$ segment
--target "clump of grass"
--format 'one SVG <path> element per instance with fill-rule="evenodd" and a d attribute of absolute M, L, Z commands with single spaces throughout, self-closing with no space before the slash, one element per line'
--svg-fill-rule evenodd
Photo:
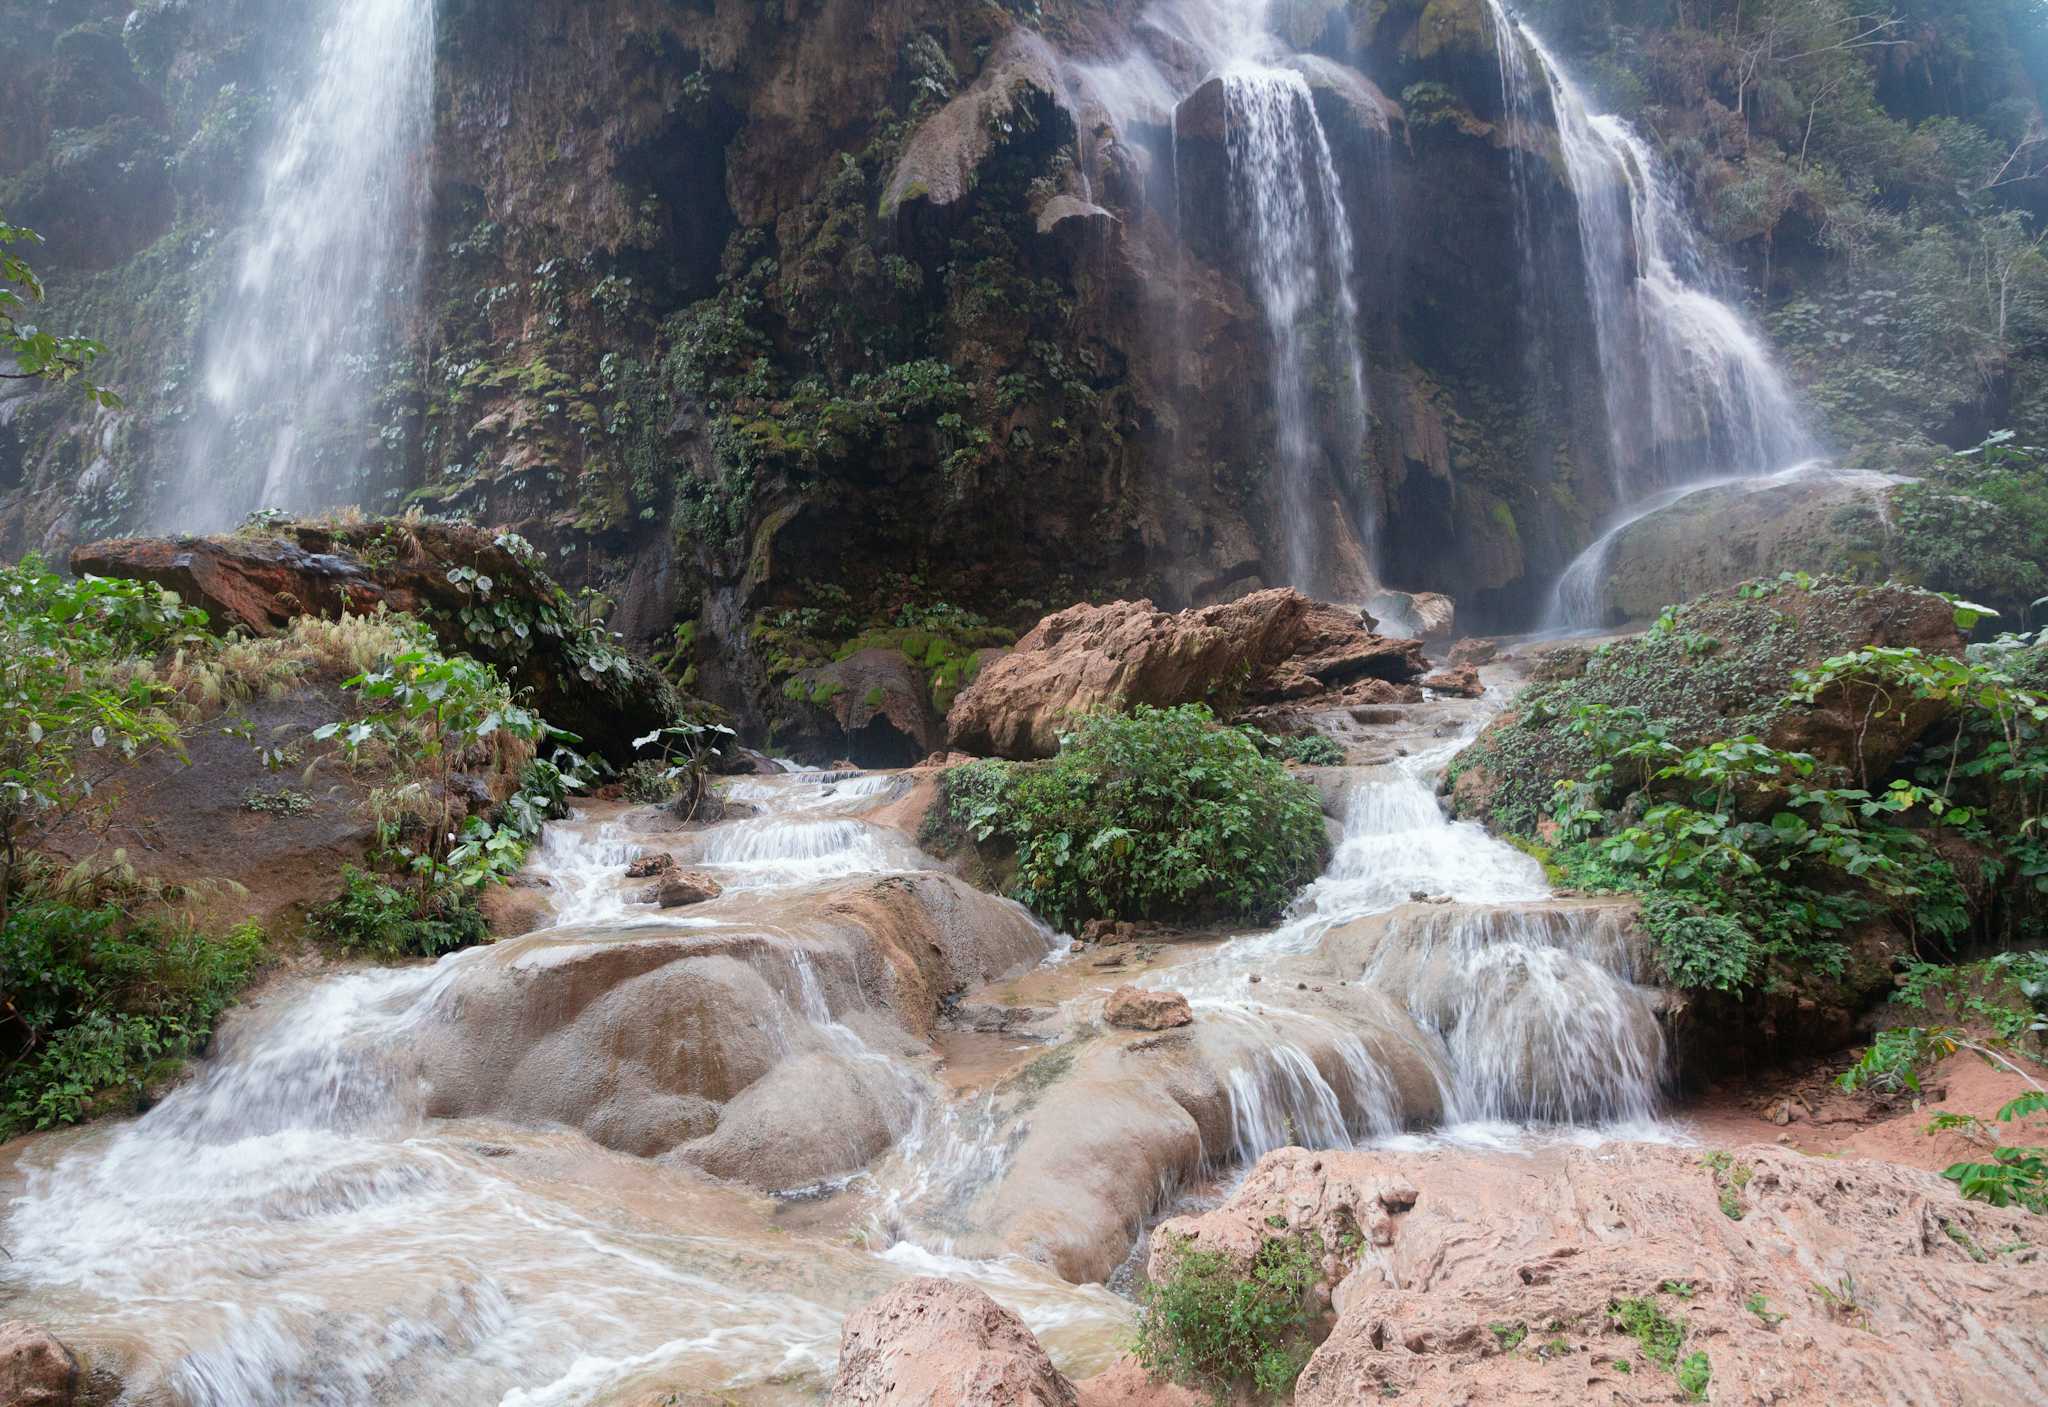
<path fill-rule="evenodd" d="M 1312 1297 L 1322 1252 L 1320 1238 L 1313 1236 L 1267 1238 L 1249 1266 L 1241 1267 L 1224 1253 L 1202 1250 L 1185 1240 L 1168 1243 L 1167 1274 L 1144 1288 L 1135 1346 L 1137 1357 L 1149 1373 L 1208 1391 L 1219 1404 L 1244 1391 L 1275 1401 L 1289 1395 L 1312 1351 L 1315 1320 Z"/>

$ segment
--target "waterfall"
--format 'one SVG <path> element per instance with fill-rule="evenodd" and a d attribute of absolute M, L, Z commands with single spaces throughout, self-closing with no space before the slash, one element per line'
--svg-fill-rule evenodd
<path fill-rule="evenodd" d="M 1794 396 L 1763 340 L 1740 312 L 1715 292 L 1715 274 L 1668 171 L 1648 143 L 1620 117 L 1595 114 L 1567 72 L 1534 31 L 1512 18 L 1502 0 L 1488 0 L 1501 60 L 1504 103 L 1511 121 L 1531 125 L 1546 105 L 1554 120 L 1564 172 L 1578 211 L 1575 262 L 1582 271 L 1600 368 L 1617 518 L 1624 523 L 1645 500 L 1704 481 L 1767 474 L 1813 457 L 1817 448 Z M 1568 571 L 1553 608 L 1553 624 L 1595 624 L 1583 614 L 1599 573 L 1599 559 L 1583 559 Z M 1523 161 L 1516 162 L 1526 282 L 1541 277 Z"/>
<path fill-rule="evenodd" d="M 1122 134 L 1147 126 L 1162 127 L 1171 148 L 1175 201 L 1179 201 L 1182 104 L 1212 82 L 1220 85 L 1228 174 L 1232 242 L 1250 293 L 1261 310 L 1268 339 L 1276 533 L 1285 583 L 1325 596 L 1373 585 L 1345 580 L 1332 556 L 1331 515 L 1338 482 L 1355 472 L 1363 449 L 1369 406 L 1354 273 L 1356 258 L 1342 180 L 1308 80 L 1314 60 L 1294 53 L 1273 33 L 1274 0 L 1162 0 L 1144 13 L 1137 28 L 1157 38 L 1166 62 L 1138 48 L 1115 65 L 1077 66 L 1072 78 Z M 1348 526 L 1370 555 L 1372 526 L 1363 520 Z"/>
<path fill-rule="evenodd" d="M 425 154 L 433 129 L 435 9 L 433 0 L 326 0 L 324 21 L 310 26 L 319 43 L 303 89 L 282 116 L 259 169 L 246 247 L 224 301 L 210 313 L 198 398 L 164 514 L 181 527 L 219 530 L 261 507 L 314 510 L 360 499 L 371 484 L 372 401 L 385 379 L 417 282 L 428 189 Z"/>
<path fill-rule="evenodd" d="M 1326 342 L 1334 363 L 1329 376 L 1341 424 L 1350 428 L 1327 447 L 1338 469 L 1348 468 L 1362 439 L 1365 391 L 1351 271 L 1354 253 L 1333 158 L 1305 77 L 1293 70 L 1246 66 L 1226 73 L 1229 148 L 1237 226 L 1272 344 L 1270 371 L 1282 509 L 1281 530 L 1288 583 L 1315 594 L 1327 594 L 1330 584 L 1318 551 L 1319 427 L 1314 393 L 1319 342 Z"/>

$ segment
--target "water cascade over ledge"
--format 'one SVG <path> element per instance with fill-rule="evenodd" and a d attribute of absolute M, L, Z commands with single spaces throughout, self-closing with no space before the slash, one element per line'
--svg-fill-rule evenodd
<path fill-rule="evenodd" d="M 1577 209 L 1577 247 L 1564 262 L 1581 271 L 1595 334 L 1617 510 L 1610 532 L 1642 516 L 1642 505 L 1693 486 L 1776 472 L 1814 458 L 1818 450 L 1799 405 L 1763 338 L 1736 307 L 1717 292 L 1717 277 L 1669 173 L 1647 141 L 1620 117 L 1595 113 L 1565 68 L 1534 31 L 1510 15 L 1504 0 L 1486 0 L 1501 58 L 1504 102 L 1511 121 L 1531 128 L 1548 116 L 1555 126 L 1563 166 Z M 1587 580 L 1599 572 L 1599 543 L 1569 569 L 1553 602 L 1550 625 L 1564 628 L 1597 624 L 1587 612 Z M 1546 261 L 1526 220 L 1521 228 L 1525 285 L 1541 277 Z"/>
<path fill-rule="evenodd" d="M 302 90 L 285 110 L 258 170 L 249 238 L 223 303 L 212 312 L 186 445 L 158 518 L 182 529 L 208 531 L 231 527 L 254 509 L 314 510 L 370 499 L 368 451 L 375 390 L 384 382 L 416 294 L 428 191 L 427 150 L 433 133 L 435 0 L 324 0 L 305 28 L 318 45 Z"/>
<path fill-rule="evenodd" d="M 1135 26 L 1141 42 L 1117 63 L 1075 65 L 1071 81 L 1127 141 L 1146 126 L 1166 130 L 1176 211 L 1181 199 L 1184 107 L 1198 91 L 1216 86 L 1227 164 L 1231 252 L 1265 320 L 1272 417 L 1273 512 L 1285 583 L 1321 596 L 1369 594 L 1376 581 L 1362 580 L 1332 537 L 1333 479 L 1353 473 L 1367 434 L 1368 388 L 1355 279 L 1356 251 L 1347 194 L 1307 76 L 1323 60 L 1295 53 L 1275 35 L 1275 0 L 1157 0 Z M 1374 529 L 1361 510 L 1347 535 L 1369 553 Z"/>

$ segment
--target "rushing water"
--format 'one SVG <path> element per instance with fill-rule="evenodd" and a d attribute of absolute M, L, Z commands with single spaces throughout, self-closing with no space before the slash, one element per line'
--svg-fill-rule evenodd
<path fill-rule="evenodd" d="M 435 11 L 433 0 L 317 0 L 322 14 L 307 29 L 320 46 L 262 161 L 248 243 L 224 303 L 213 311 L 182 471 L 161 514 L 181 528 L 211 530 L 230 526 L 255 508 L 316 509 L 363 499 L 374 390 L 384 381 L 417 279 L 427 193 L 426 154 L 433 122 Z"/>
<path fill-rule="evenodd" d="M 1602 540 L 1575 564 L 1560 587 L 1554 625 L 1593 625 L 1585 611 L 1612 535 L 1687 488 L 1779 471 L 1812 459 L 1817 451 L 1802 410 L 1758 331 L 1716 288 L 1717 277 L 1670 175 L 1652 147 L 1620 117 L 1595 113 L 1567 71 L 1535 32 L 1511 17 L 1503 0 L 1487 0 L 1501 56 L 1504 102 L 1512 121 L 1532 127 L 1551 117 L 1577 212 L 1576 268 L 1582 277 L 1595 335 L 1618 514 Z M 1527 157 L 1515 163 L 1525 288 L 1534 288 L 1548 266 L 1533 224 Z M 1525 130 L 1524 146 L 1540 139 Z"/>
<path fill-rule="evenodd" d="M 647 833 L 644 814 L 553 827 L 535 866 L 550 882 L 560 928 L 420 966 L 331 977 L 238 1014 L 201 1073 L 141 1119 L 44 1140 L 16 1154 L 3 1270 L 21 1308 L 128 1373 L 131 1392 L 207 1407 L 443 1401 L 516 1407 L 623 1402 L 652 1387 L 702 1386 L 765 1404 L 813 1400 L 832 1363 L 842 1316 L 906 1274 L 967 1278 L 1018 1309 L 1068 1367 L 1084 1372 L 1115 1353 L 1130 1310 L 1101 1287 L 1070 1286 L 1022 1259 L 963 1257 L 953 1233 L 986 1248 L 989 1228 L 971 1225 L 1029 1129 L 988 1092 L 952 1097 L 844 985 L 836 994 L 802 931 L 737 953 L 780 995 L 764 1020 L 786 1054 L 835 1062 L 876 1094 L 893 1147 L 865 1168 L 775 1201 L 658 1161 L 611 1154 L 574 1131 L 432 1117 L 431 1031 L 508 961 L 520 981 L 547 981 L 554 947 L 762 926 L 843 877 L 928 866 L 903 839 L 866 818 L 906 784 L 886 775 L 801 774 L 728 783 L 728 801 L 759 811 L 698 831 Z M 1443 816 L 1429 782 L 1468 732 L 1391 766 L 1357 772 L 1335 861 L 1277 931 L 1245 936 L 1151 978 L 1189 994 L 1228 1100 L 1228 1146 L 1210 1151 L 1225 1170 L 1286 1144 L 1400 1143 L 1414 1120 L 1386 1058 L 1396 1046 L 1433 1081 L 1453 1138 L 1512 1141 L 1532 1121 L 1579 1128 L 1652 1114 L 1664 1054 L 1618 929 L 1546 904 L 1542 873 L 1521 854 Z M 657 847 L 727 883 L 726 897 L 675 915 L 637 903 L 623 865 Z M 1322 955 L 1358 989 L 1341 1010 L 1246 997 L 1248 977 Z M 1345 947 L 1357 921 L 1398 908 L 1416 892 L 1467 902 L 1406 908 L 1373 948 Z M 1073 1025 L 1086 1025 L 1100 995 L 1071 1000 Z M 1057 963 L 1067 950 L 1047 932 L 1042 950 Z"/>

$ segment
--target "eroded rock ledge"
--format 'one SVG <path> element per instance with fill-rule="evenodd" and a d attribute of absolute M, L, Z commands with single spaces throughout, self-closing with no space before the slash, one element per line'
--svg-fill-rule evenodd
<path fill-rule="evenodd" d="M 1313 601 L 1290 589 L 1260 591 L 1227 604 L 1172 614 L 1157 610 L 1150 601 L 1078 605 L 1044 618 L 1009 654 L 987 666 L 955 702 L 949 717 L 950 744 L 960 751 L 1023 760 L 1056 754 L 1060 734 L 1075 716 L 1106 706 L 1169 706 L 1202 700 L 1222 705 L 1257 705 L 1309 699 L 1366 679 L 1406 685 L 1429 671 L 1421 642 L 1381 636 L 1374 619 L 1362 611 Z"/>

